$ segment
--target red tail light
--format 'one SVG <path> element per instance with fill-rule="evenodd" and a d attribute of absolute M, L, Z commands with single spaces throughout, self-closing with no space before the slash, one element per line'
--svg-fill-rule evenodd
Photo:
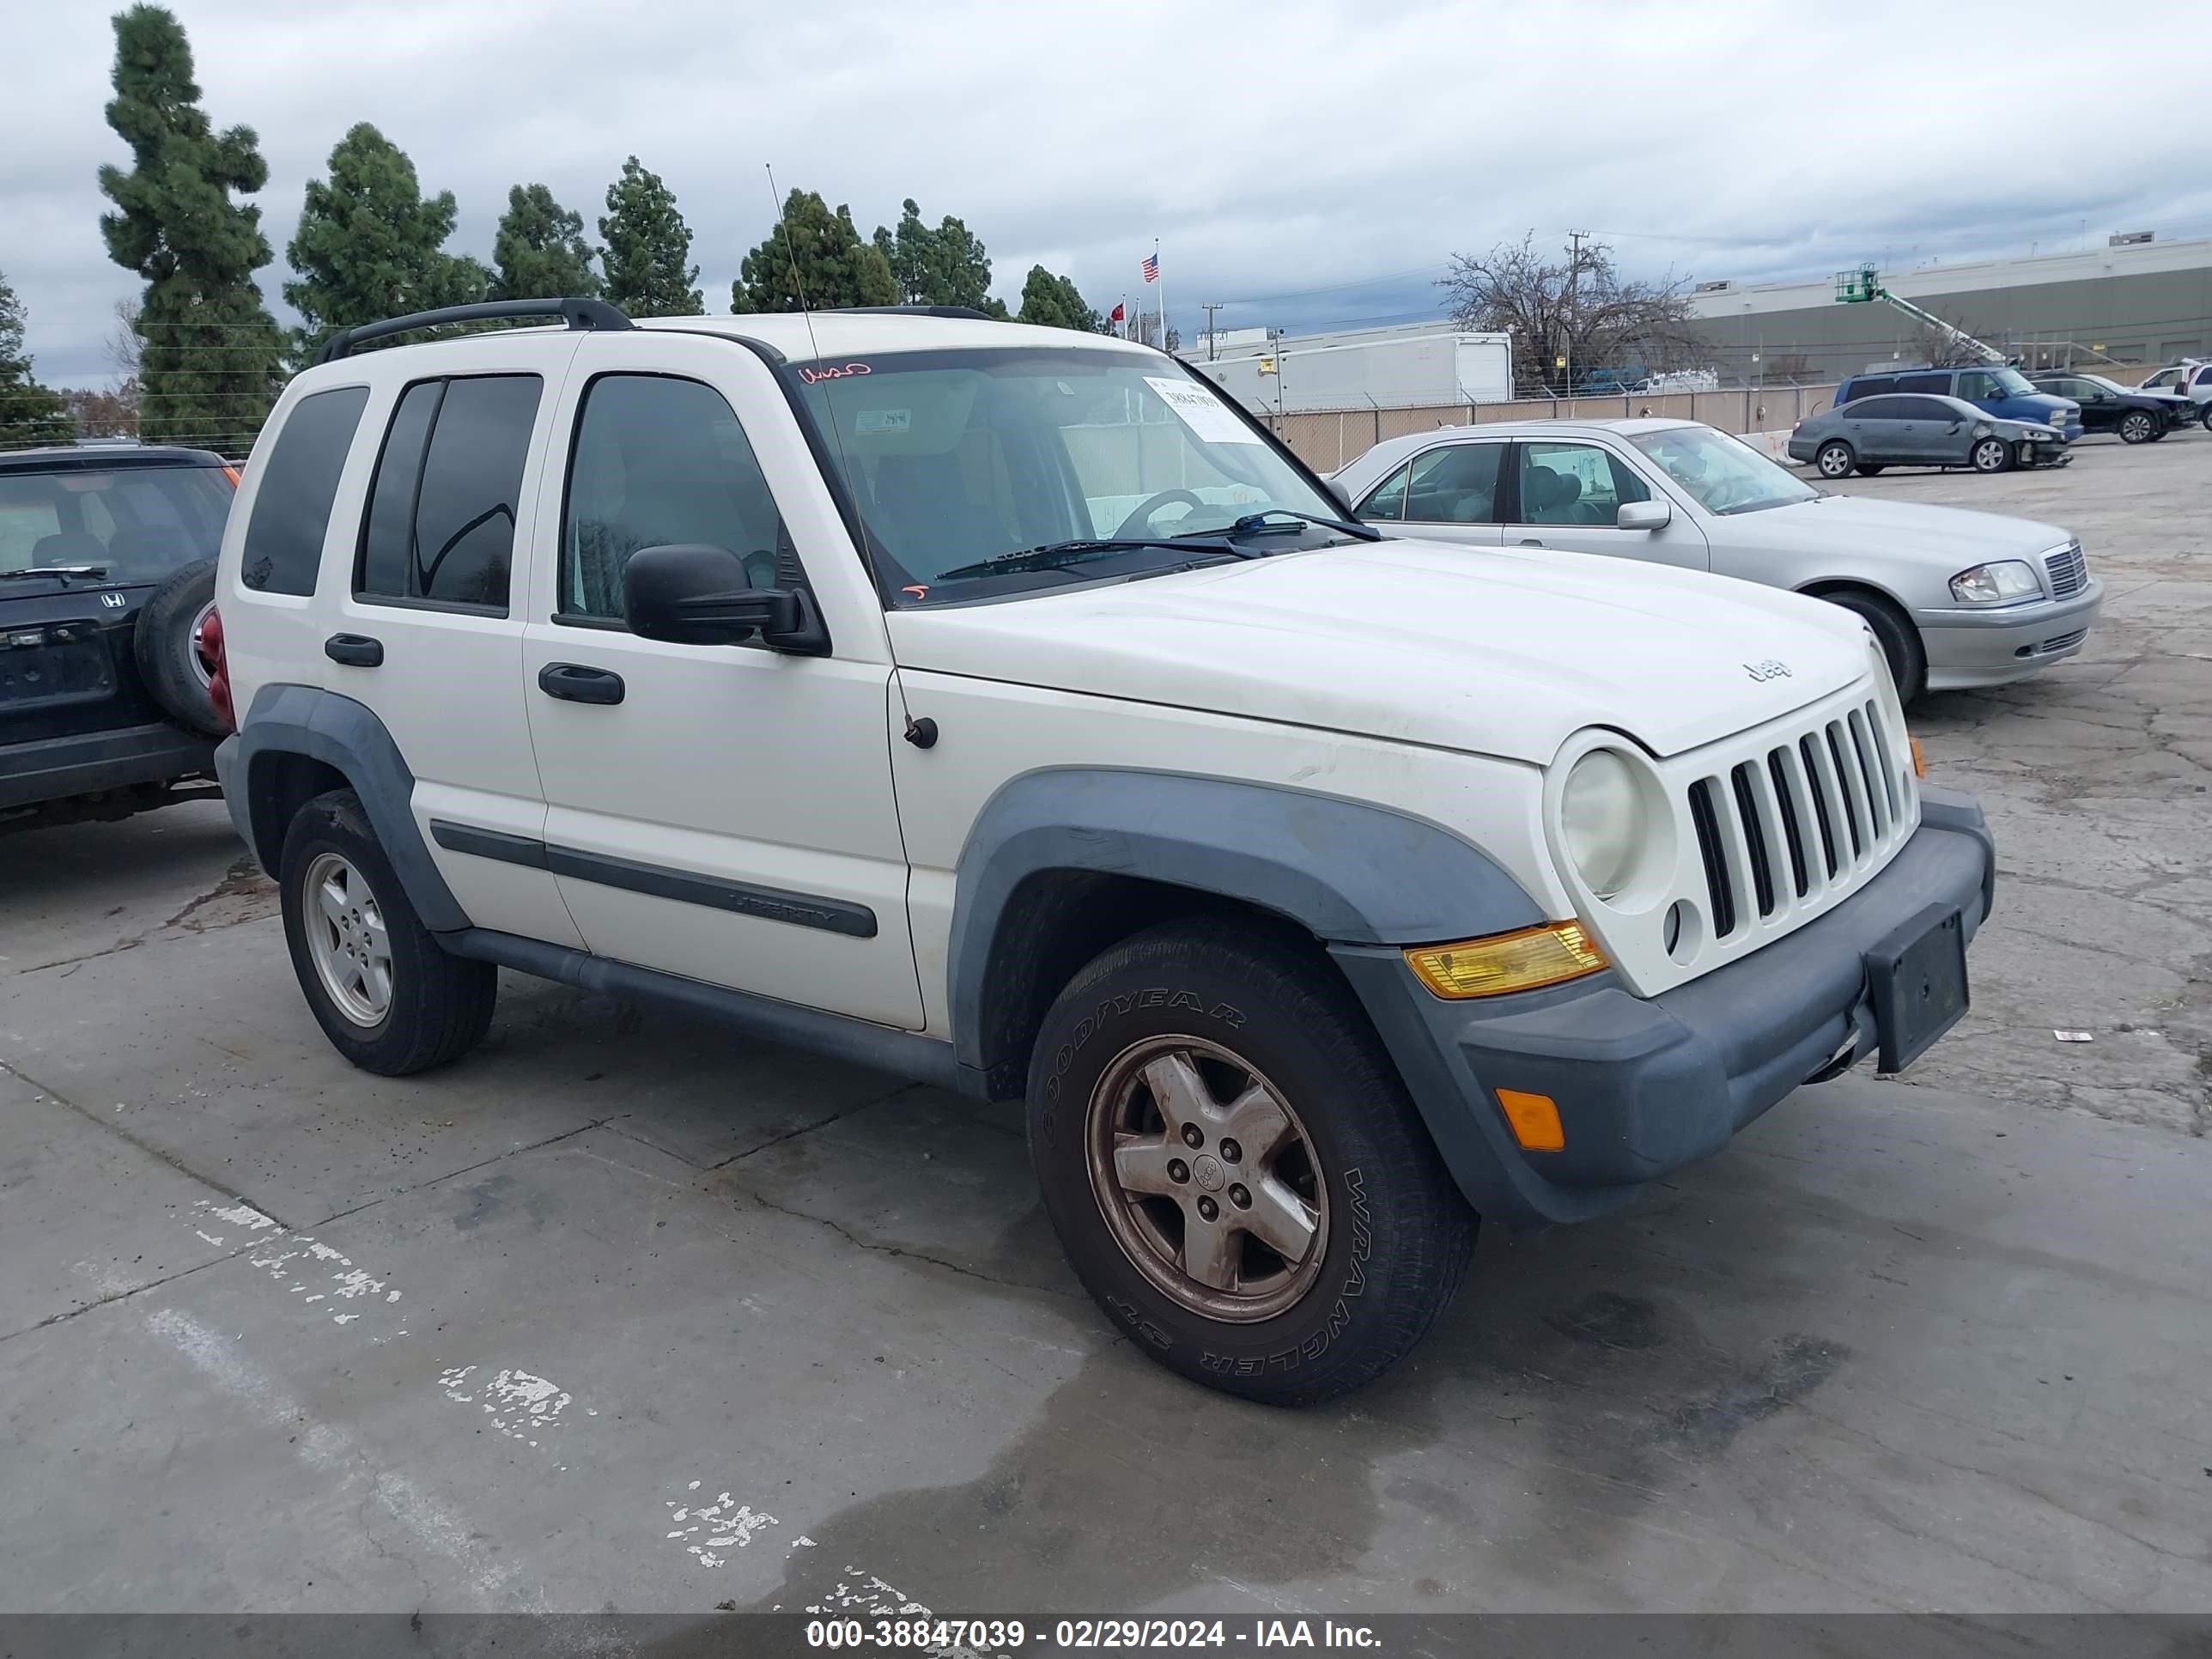
<path fill-rule="evenodd" d="M 194 646 L 210 669 L 209 696 L 216 714 L 225 730 L 234 732 L 237 728 L 228 678 L 222 623 L 218 609 L 211 608 L 198 629 Z"/>

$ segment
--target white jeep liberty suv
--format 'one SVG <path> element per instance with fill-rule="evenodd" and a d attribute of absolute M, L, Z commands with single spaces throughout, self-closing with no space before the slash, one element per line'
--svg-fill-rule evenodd
<path fill-rule="evenodd" d="M 1830 605 L 1721 578 L 1548 550 L 1379 541 L 1260 425 L 1170 357 L 1132 343 L 942 311 L 630 320 L 603 303 L 566 301 L 458 307 L 341 334 L 286 391 L 248 464 L 219 561 L 216 699 L 238 716 L 217 759 L 236 826 L 276 880 L 298 981 L 331 1043 L 358 1066 L 398 1075 L 454 1060 L 485 1033 L 501 967 L 721 1015 L 747 1030 L 981 1096 L 1024 1098 L 1042 1196 L 1077 1272 L 1109 1316 L 1167 1366 L 1255 1399 L 1315 1401 L 1372 1378 L 1419 1340 L 1464 1274 L 1478 1217 L 1522 1227 L 1595 1216 L 1728 1139 L 1785 1095 L 1875 1052 L 1885 1072 L 1909 1064 L 1966 1006 L 1965 946 L 1990 905 L 1994 849 L 1974 804 L 1923 787 L 1887 671 L 1860 622 Z M 362 344 L 438 324 L 526 314 L 564 323 L 362 351 Z"/>

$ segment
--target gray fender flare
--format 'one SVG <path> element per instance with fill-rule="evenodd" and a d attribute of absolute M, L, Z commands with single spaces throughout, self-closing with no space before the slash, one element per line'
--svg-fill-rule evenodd
<path fill-rule="evenodd" d="M 1292 920 L 1326 944 L 1414 945 L 1534 926 L 1546 917 L 1523 889 L 1480 848 L 1431 822 L 1370 804 L 1263 784 L 1187 775 L 1117 769 L 1053 769 L 1028 773 L 1004 785 L 979 814 L 960 855 L 947 956 L 949 1010 L 957 1060 L 966 1068 L 986 1067 L 986 977 L 1009 902 L 1024 880 L 1043 871 L 1076 871 L 1133 876 L 1241 901 Z"/>
<path fill-rule="evenodd" d="M 371 709 L 354 700 L 317 687 L 272 683 L 258 690 L 237 734 L 218 747 L 217 767 L 234 824 L 265 871 L 275 874 L 286 827 L 260 808 L 278 758 L 295 754 L 327 764 L 343 775 L 360 799 L 380 842 L 425 927 L 443 933 L 471 925 L 428 852 L 410 808 L 415 780 L 386 727 Z"/>

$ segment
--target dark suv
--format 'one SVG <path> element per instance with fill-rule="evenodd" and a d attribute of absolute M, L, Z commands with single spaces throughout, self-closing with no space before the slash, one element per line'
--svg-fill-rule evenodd
<path fill-rule="evenodd" d="M 239 476 L 219 455 L 192 449 L 96 443 L 0 453 L 0 831 L 57 823 L 112 818 L 213 790 L 178 787 L 213 777 L 213 740 L 228 726 L 217 714 L 207 631 L 213 609 L 213 564 Z"/>

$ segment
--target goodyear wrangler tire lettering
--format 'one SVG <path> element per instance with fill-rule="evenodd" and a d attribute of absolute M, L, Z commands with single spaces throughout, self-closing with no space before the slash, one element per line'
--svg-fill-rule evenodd
<path fill-rule="evenodd" d="M 1300 936 L 1219 919 L 1164 924 L 1110 949 L 1078 974 L 1046 1015 L 1032 1052 L 1030 1094 L 1032 1154 L 1047 1208 L 1077 1273 L 1114 1323 L 1168 1367 L 1231 1392 L 1288 1404 L 1328 1398 L 1377 1374 L 1417 1340 L 1457 1286 L 1472 1246 L 1474 1224 L 1364 1014 L 1328 960 Z"/>

